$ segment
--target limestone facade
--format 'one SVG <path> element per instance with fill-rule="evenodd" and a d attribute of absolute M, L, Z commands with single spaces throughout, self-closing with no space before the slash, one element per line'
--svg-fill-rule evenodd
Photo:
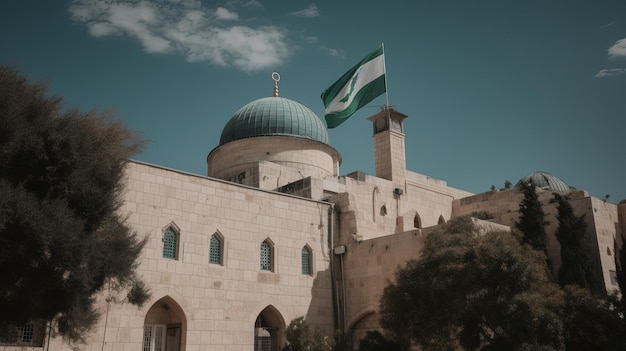
<path fill-rule="evenodd" d="M 259 136 L 231 141 L 214 149 L 207 158 L 209 178 L 135 161 L 128 162 L 123 212 L 138 235 L 147 237 L 138 272 L 152 292 L 151 300 L 141 308 L 107 302 L 107 291 L 102 292 L 98 303 L 103 317 L 82 349 L 89 351 L 205 351 L 233 351 L 280 350 L 286 343 L 285 330 L 292 319 L 304 316 L 307 322 L 331 336 L 337 331 L 345 332 L 354 350 L 367 330 L 378 329 L 378 302 L 385 287 L 397 268 L 410 259 L 419 259 L 425 236 L 438 225 L 456 217 L 482 211 L 492 214 L 491 225 L 501 229 L 514 224 L 518 217 L 522 193 L 514 189 L 475 194 L 448 186 L 445 181 L 406 170 L 403 125 L 406 115 L 391 110 L 370 117 L 374 127 L 376 175 L 354 172 L 339 176 L 340 155 L 330 145 L 297 136 Z M 584 214 L 589 225 L 588 236 L 595 244 L 608 290 L 616 288 L 611 280 L 615 270 L 613 241 L 620 244 L 625 229 L 626 203 L 616 205 L 591 197 L 584 190 L 569 193 L 576 214 Z M 0 350 L 71 350 L 59 338 L 52 338 L 41 347 L 0 346 Z M 540 193 L 553 233 L 557 224 L 551 191 Z M 549 243 L 553 261 L 558 263 L 558 243 L 552 234 Z"/>

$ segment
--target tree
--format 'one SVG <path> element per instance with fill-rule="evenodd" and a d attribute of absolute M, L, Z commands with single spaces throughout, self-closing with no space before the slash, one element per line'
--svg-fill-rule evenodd
<path fill-rule="evenodd" d="M 395 282 L 389 284 L 384 290 L 380 306 L 380 322 L 394 340 L 409 340 L 427 349 L 456 349 L 460 346 L 468 350 L 478 350 L 563 349 L 563 326 L 559 312 L 563 304 L 563 294 L 557 285 L 551 282 L 543 253 L 520 243 L 519 235 L 506 231 L 490 232 L 481 236 L 469 218 L 464 217 L 449 221 L 441 230 L 431 233 L 426 239 L 421 258 L 409 262 L 395 273 Z"/>
<path fill-rule="evenodd" d="M 560 244 L 560 254 L 562 263 L 558 273 L 558 281 L 561 286 L 575 284 L 583 288 L 589 289 L 593 293 L 598 296 L 604 296 L 606 292 L 601 274 L 601 270 L 597 261 L 591 253 L 593 252 L 586 236 L 587 226 L 583 215 L 576 216 L 570 203 L 562 196 L 558 194 L 554 194 L 558 212 L 557 217 L 559 224 L 556 234 L 556 236 Z"/>
<path fill-rule="evenodd" d="M 125 165 L 129 157 L 141 149 L 143 142 L 139 136 L 111 118 L 110 114 L 98 115 L 94 111 L 83 113 L 76 109 L 64 110 L 62 98 L 46 96 L 47 88 L 41 83 L 31 84 L 13 68 L 0 67 L 0 274 L 0 329 L 36 320 L 53 321 L 53 330 L 72 342 L 79 342 L 100 317 L 94 305 L 96 295 L 111 288 L 113 300 L 122 301 L 121 293 L 131 291 L 130 298 L 124 300 L 139 304 L 148 298 L 148 291 L 135 272 L 138 257 L 145 243 L 126 223 L 124 215 L 120 213 Z"/>
<path fill-rule="evenodd" d="M 329 351 L 333 350 L 334 340 L 331 338 L 322 334 L 318 327 L 312 331 L 310 326 L 305 321 L 304 317 L 299 317 L 291 321 L 286 331 L 286 336 L 288 344 L 282 351 Z"/>
<path fill-rule="evenodd" d="M 519 220 L 515 224 L 516 228 L 523 233 L 523 242 L 531 245 L 534 249 L 543 251 L 547 256 L 547 237 L 545 227 L 548 223 L 545 219 L 545 214 L 543 210 L 534 186 L 532 183 L 523 183 L 519 185 L 524 195 L 524 198 L 520 204 L 520 215 Z"/>
<path fill-rule="evenodd" d="M 623 317 L 623 310 L 619 309 L 617 301 L 612 297 L 608 299 L 600 299 L 592 294 L 590 290 L 576 285 L 569 285 L 564 287 L 565 295 L 565 304 L 563 310 L 563 320 L 565 332 L 565 344 L 568 351 L 602 350 L 611 351 L 626 350 L 626 323 Z"/>
<path fill-rule="evenodd" d="M 379 331 L 368 331 L 365 338 L 361 339 L 359 343 L 359 351 L 401 351 L 405 349 L 399 343 L 389 340 L 382 335 Z"/>
<path fill-rule="evenodd" d="M 612 297 L 616 300 L 615 304 L 621 312 L 622 314 L 626 315 L 626 298 L 624 295 L 626 291 L 626 252 L 624 244 L 624 239 L 622 236 L 621 240 L 614 239 L 614 257 L 616 269 L 616 276 L 615 278 L 619 287 L 619 291 L 612 292 Z M 626 200 L 623 200 L 619 203 L 621 204 L 626 202 Z"/>

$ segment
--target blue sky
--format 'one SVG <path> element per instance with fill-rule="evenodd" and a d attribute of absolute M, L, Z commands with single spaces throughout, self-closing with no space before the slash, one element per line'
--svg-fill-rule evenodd
<path fill-rule="evenodd" d="M 238 0 L 228 1 L 170 0 L 151 1 L 91 0 L 63 1 L 10 0 L 0 2 L 0 65 L 13 65 L 32 79 L 48 81 L 51 93 L 64 97 L 68 108 L 111 110 L 131 128 L 141 132 L 151 143 L 136 159 L 197 174 L 206 174 L 206 156 L 218 143 L 222 128 L 234 113 L 247 102 L 273 94 L 272 71 L 280 72 L 280 95 L 301 102 L 323 117 L 320 93 L 369 52 L 384 42 L 386 59 L 389 103 L 409 116 L 405 121 L 407 166 L 410 170 L 447 181 L 448 185 L 476 193 L 503 186 L 505 180 L 515 181 L 536 170 L 552 173 L 569 184 L 615 203 L 626 198 L 626 148 L 623 141 L 626 128 L 626 1 L 574 1 L 319 1 L 315 2 Z M 342 175 L 357 170 L 374 174 L 372 129 L 367 117 L 377 112 L 386 99 L 379 97 L 337 128 L 330 130 L 331 143 L 343 155 Z"/>

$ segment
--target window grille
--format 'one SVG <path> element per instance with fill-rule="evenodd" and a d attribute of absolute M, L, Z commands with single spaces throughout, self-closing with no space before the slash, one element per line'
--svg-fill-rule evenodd
<path fill-rule="evenodd" d="M 143 346 L 143 351 L 151 351 L 152 330 L 152 325 L 145 325 L 144 327 Z"/>
<path fill-rule="evenodd" d="M 32 324 L 27 324 L 17 328 L 18 329 L 18 333 L 21 337 L 21 339 L 22 343 L 27 344 L 31 344 L 33 340 L 34 330 L 34 325 Z"/>
<path fill-rule="evenodd" d="M 222 264 L 222 252 L 221 254 L 222 248 L 221 250 L 222 244 L 221 239 L 219 238 L 217 234 L 213 234 L 210 240 L 210 248 L 209 263 L 216 264 Z"/>
<path fill-rule="evenodd" d="M 8 326 L 8 329 L 0 333 L 0 345 L 26 346 L 39 347 L 43 346 L 43 341 L 45 334 L 45 322 L 32 322 L 34 323 L 29 323 L 18 326 Z"/>
<path fill-rule="evenodd" d="M 302 248 L 301 259 L 301 266 L 302 274 L 305 275 L 311 275 L 312 271 L 311 266 L 311 252 L 306 246 Z"/>
<path fill-rule="evenodd" d="M 261 270 L 270 271 L 272 270 L 272 249 L 270 245 L 265 241 L 261 243 L 260 258 L 260 266 Z"/>
<path fill-rule="evenodd" d="M 166 325 L 154 324 L 144 324 L 143 345 L 142 351 L 165 351 L 166 335 Z"/>
<path fill-rule="evenodd" d="M 177 259 L 177 254 L 178 234 L 172 227 L 168 227 L 164 232 L 163 239 L 163 257 L 166 258 Z"/>

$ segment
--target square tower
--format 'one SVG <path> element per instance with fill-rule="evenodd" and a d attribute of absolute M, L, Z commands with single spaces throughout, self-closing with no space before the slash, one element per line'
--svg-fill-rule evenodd
<path fill-rule="evenodd" d="M 404 189 L 405 183 L 406 162 L 405 153 L 405 136 L 403 132 L 403 121 L 407 116 L 386 105 L 380 112 L 368 118 L 373 124 L 374 151 L 376 176 L 385 179 L 392 181 L 398 188 Z"/>

